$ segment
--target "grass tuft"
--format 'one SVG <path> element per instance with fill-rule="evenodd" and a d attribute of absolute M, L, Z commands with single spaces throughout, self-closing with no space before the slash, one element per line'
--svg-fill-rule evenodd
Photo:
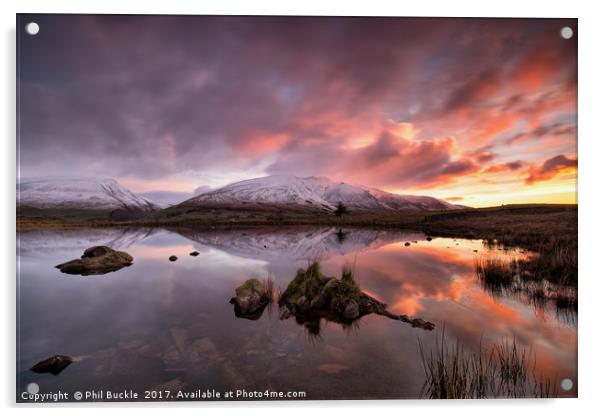
<path fill-rule="evenodd" d="M 501 294 L 505 288 L 510 287 L 514 281 L 515 274 L 514 263 L 500 258 L 484 258 L 482 257 L 475 260 L 475 269 L 477 276 L 487 291 L 493 294 Z"/>
<path fill-rule="evenodd" d="M 558 392 L 552 388 L 553 383 L 548 379 L 541 380 L 535 375 L 534 366 L 534 355 L 528 350 L 518 345 L 515 339 L 511 341 L 505 340 L 494 345 L 490 348 L 484 348 L 481 341 L 478 351 L 474 352 L 467 351 L 458 340 L 451 344 L 446 338 L 443 330 L 440 341 L 438 340 L 435 347 L 427 353 L 419 339 L 419 351 L 425 373 L 425 381 L 419 396 L 434 399 L 512 398 L 523 397 L 554 397 Z"/>

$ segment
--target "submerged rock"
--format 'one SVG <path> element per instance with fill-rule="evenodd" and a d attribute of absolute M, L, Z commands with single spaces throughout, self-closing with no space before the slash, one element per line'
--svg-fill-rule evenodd
<path fill-rule="evenodd" d="M 177 378 L 176 379 L 172 379 L 163 383 L 159 384 L 156 385 L 151 388 L 151 390 L 156 391 L 176 391 L 182 390 L 186 387 L 186 383 L 184 383 L 181 379 Z"/>
<path fill-rule="evenodd" d="M 122 251 L 118 251 L 106 246 L 95 246 L 85 250 L 81 258 L 73 260 L 54 266 L 59 269 L 64 273 L 84 276 L 91 275 L 100 275 L 119 270 L 124 267 L 130 266 L 133 261 L 133 257 L 129 254 Z"/>
<path fill-rule="evenodd" d="M 72 358 L 68 356 L 62 355 L 56 355 L 39 362 L 33 366 L 30 370 L 36 373 L 49 373 L 54 375 L 58 375 L 60 373 L 68 366 L 73 362 Z"/>
<path fill-rule="evenodd" d="M 344 325 L 350 325 L 361 317 L 372 313 L 409 323 L 414 327 L 431 330 L 436 326 L 432 323 L 418 318 L 410 318 L 405 315 L 397 315 L 388 311 L 385 304 L 362 292 L 353 277 L 353 273 L 349 270 L 344 270 L 340 279 L 324 276 L 320 271 L 318 262 L 314 262 L 306 269 L 298 270 L 297 275 L 282 294 L 279 300 L 280 314 L 280 319 L 287 319 L 294 316 L 298 323 L 302 324 L 313 334 L 318 335 L 320 328 L 320 319 L 324 319 Z"/>
<path fill-rule="evenodd" d="M 339 374 L 347 372 L 351 370 L 351 368 L 345 365 L 338 363 L 325 363 L 327 364 L 322 364 L 318 366 L 318 370 L 328 375 L 339 375 Z"/>
<path fill-rule="evenodd" d="M 247 280 L 239 287 L 235 289 L 236 296 L 230 299 L 230 303 L 234 305 L 235 316 L 252 320 L 256 320 L 260 318 L 264 310 L 272 301 L 272 284 L 269 280 L 261 282 L 257 279 L 252 278 Z"/>

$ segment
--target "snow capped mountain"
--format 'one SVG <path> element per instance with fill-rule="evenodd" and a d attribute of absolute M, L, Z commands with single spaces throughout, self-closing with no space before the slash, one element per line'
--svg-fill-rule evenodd
<path fill-rule="evenodd" d="M 340 201 L 347 207 L 350 209 L 366 210 L 382 208 L 377 199 L 366 190 L 358 187 L 343 183 L 333 185 L 327 189 L 323 196 L 324 199 L 334 206 Z"/>
<path fill-rule="evenodd" d="M 386 192 L 378 189 L 335 182 L 323 177 L 312 177 L 302 178 L 291 175 L 276 175 L 236 182 L 216 190 L 206 192 L 183 202 L 178 206 L 185 207 L 206 207 L 272 209 L 307 209 L 327 211 L 334 210 L 338 202 L 342 202 L 350 211 L 377 210 L 397 211 L 402 210 L 441 210 L 458 209 L 459 207 L 441 200 L 429 196 L 399 195 Z"/>
<path fill-rule="evenodd" d="M 390 210 L 448 210 L 459 209 L 463 207 L 455 205 L 443 200 L 428 196 L 404 195 L 395 194 L 387 192 L 374 188 L 366 188 L 366 191 L 375 198 L 376 198 L 381 205 Z"/>
<path fill-rule="evenodd" d="M 201 205 L 229 207 L 278 207 L 312 207 L 317 209 L 328 210 L 333 209 L 332 205 L 321 197 L 329 185 L 319 178 L 302 178 L 286 175 L 276 175 L 237 182 L 216 190 L 207 192 L 183 202 L 180 206 L 196 206 Z"/>
<path fill-rule="evenodd" d="M 149 212 L 156 210 L 156 206 L 146 199 L 131 192 L 112 179 L 85 178 L 75 177 L 49 177 L 47 178 L 23 178 L 17 185 L 17 205 L 23 207 L 30 207 L 42 209 L 86 209 L 102 211 L 110 211 L 117 210 Z"/>

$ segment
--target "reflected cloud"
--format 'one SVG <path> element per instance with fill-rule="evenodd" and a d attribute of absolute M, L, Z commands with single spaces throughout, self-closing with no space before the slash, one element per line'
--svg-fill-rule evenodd
<path fill-rule="evenodd" d="M 19 234 L 20 256 L 19 309 L 20 358 L 16 367 L 21 388 L 41 376 L 28 371 L 32 364 L 59 351 L 82 360 L 57 377 L 46 379 L 47 387 L 69 390 L 128 387 L 183 386 L 190 389 L 205 388 L 251 388 L 308 389 L 314 398 L 347 398 L 351 388 L 357 397 L 418 397 L 423 375 L 416 344 L 417 331 L 426 348 L 432 346 L 443 327 L 450 339 L 459 338 L 468 349 L 477 350 L 482 339 L 490 343 L 513 337 L 537 354 L 536 370 L 555 378 L 558 374 L 576 379 L 577 328 L 560 319 L 548 308 L 537 314 L 532 305 L 515 297 L 492 297 L 475 277 L 475 259 L 484 256 L 517 257 L 526 253 L 484 245 L 481 240 L 435 238 L 428 242 L 423 234 L 397 230 L 343 229 L 324 227 L 234 230 L 147 230 L 135 233 L 117 229 L 63 230 Z M 273 277 L 276 291 L 286 289 L 296 272 L 318 256 L 324 276 L 339 276 L 344 265 L 352 268 L 355 281 L 363 293 L 385 304 L 392 314 L 418 316 L 437 325 L 434 332 L 425 332 L 370 313 L 362 317 L 359 325 L 343 327 L 334 319 L 301 319 L 308 331 L 300 331 L 296 318 L 281 320 L 278 313 L 264 313 L 259 320 L 237 319 L 228 300 L 247 279 Z M 52 268 L 58 260 L 77 255 L 92 242 L 128 246 L 135 263 L 109 279 L 65 279 Z M 321 343 L 307 342 L 309 333 L 320 333 Z M 179 256 L 177 263 L 166 260 L 172 254 Z M 193 249 L 201 253 L 196 257 L 188 255 Z"/>

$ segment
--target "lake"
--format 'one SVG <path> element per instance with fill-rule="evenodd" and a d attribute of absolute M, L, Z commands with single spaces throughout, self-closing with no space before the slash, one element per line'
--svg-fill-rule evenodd
<path fill-rule="evenodd" d="M 575 383 L 573 390 L 558 395 L 577 396 L 577 314 L 558 310 L 551 303 L 534 304 L 519 296 L 496 295 L 485 289 L 475 274 L 475 260 L 489 256 L 515 258 L 530 255 L 519 249 L 489 246 L 478 240 L 435 238 L 428 242 L 423 233 L 364 229 L 337 229 L 330 227 L 294 227 L 220 231 L 105 228 L 22 232 L 18 234 L 18 282 L 17 395 L 34 381 L 42 392 L 100 390 L 139 392 L 139 399 L 144 399 L 144 391 L 259 391 L 304 392 L 306 399 L 375 399 L 418 398 L 425 379 L 418 343 L 428 350 L 434 348 L 445 330 L 445 339 L 461 342 L 468 350 L 477 350 L 480 344 L 510 339 L 530 349 L 536 372 L 556 381 L 570 377 Z M 237 287 L 250 277 L 273 279 L 277 288 L 284 290 L 299 268 L 314 260 L 318 260 L 325 275 L 340 276 L 343 266 L 352 266 L 356 281 L 364 292 L 386 303 L 392 312 L 423 318 L 438 325 L 434 331 L 427 331 L 377 315 L 367 315 L 348 328 L 332 322 L 322 322 L 319 335 L 311 335 L 293 319 L 280 320 L 277 306 L 265 311 L 259 320 L 237 319 L 229 301 Z M 106 245 L 129 253 L 135 258 L 131 266 L 102 276 L 65 275 L 53 266 L 81 256 L 84 249 L 94 245 Z M 28 370 L 37 362 L 57 354 L 70 355 L 75 361 L 58 375 L 34 373 Z M 179 257 L 174 263 L 167 259 L 173 254 Z M 193 249 L 201 253 L 195 257 L 188 255 Z"/>

